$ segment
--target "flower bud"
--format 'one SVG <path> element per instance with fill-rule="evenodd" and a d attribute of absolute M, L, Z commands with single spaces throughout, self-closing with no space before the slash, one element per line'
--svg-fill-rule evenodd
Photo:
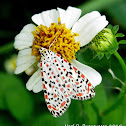
<path fill-rule="evenodd" d="M 16 70 L 16 65 L 17 55 L 15 54 L 13 55 L 8 59 L 5 61 L 4 66 L 6 71 L 11 74 L 14 74 L 15 68 Z"/>
<path fill-rule="evenodd" d="M 99 56 L 97 57 L 102 58 L 104 55 L 104 53 L 107 57 L 107 58 L 111 57 L 109 56 L 114 53 L 118 48 L 118 44 L 116 38 L 113 34 L 111 30 L 111 29 L 106 28 L 104 29 L 95 36 L 91 42 L 93 44 L 91 45 L 93 50 L 97 52 L 97 55 L 100 54 L 100 57 Z"/>

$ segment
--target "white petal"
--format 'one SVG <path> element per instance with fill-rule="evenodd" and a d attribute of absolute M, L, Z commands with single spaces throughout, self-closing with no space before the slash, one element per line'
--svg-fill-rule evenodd
<path fill-rule="evenodd" d="M 81 14 L 81 10 L 77 8 L 73 7 L 71 7 L 69 6 L 65 12 L 63 10 L 59 9 L 58 8 L 61 18 L 61 23 L 65 23 L 66 26 L 69 30 L 73 25 L 79 18 Z"/>
<path fill-rule="evenodd" d="M 42 13 L 36 14 L 32 16 L 32 21 L 38 25 L 42 24 L 43 25 L 48 27 L 52 24 L 50 23 L 54 23 L 58 22 L 58 19 L 59 15 L 57 10 L 56 9 L 52 9 L 52 10 L 43 11 Z"/>
<path fill-rule="evenodd" d="M 77 41 L 80 41 L 81 45 L 82 46 L 83 46 L 89 43 L 96 35 L 108 25 L 108 21 L 107 21 L 105 16 L 100 16 L 100 15 L 97 11 L 93 11 L 95 12 L 92 12 L 88 14 L 87 14 L 84 16 L 76 23 L 75 24 L 72 29 L 72 32 L 79 33 L 79 36 L 75 37 L 76 42 Z"/>
<path fill-rule="evenodd" d="M 74 32 L 79 33 L 82 31 L 83 31 L 83 28 L 84 30 L 87 26 L 88 25 L 97 18 L 101 16 L 99 12 L 98 11 L 94 11 L 86 14 L 77 21 L 72 28 L 72 32 L 76 33 Z"/>
<path fill-rule="evenodd" d="M 100 74 L 94 69 L 77 61 L 78 60 L 72 60 L 71 64 L 74 66 L 85 75 L 85 78 L 86 76 L 94 87 L 100 84 L 102 80 L 102 78 Z"/>
<path fill-rule="evenodd" d="M 37 14 L 36 14 L 32 16 L 32 20 L 35 24 L 40 25 L 40 24 L 44 25 L 44 23 L 41 16 L 41 13 Z"/>
<path fill-rule="evenodd" d="M 39 68 L 30 78 L 26 84 L 26 88 L 30 91 L 32 90 L 36 93 L 41 91 L 43 89 L 42 84 L 41 72 Z"/>
<path fill-rule="evenodd" d="M 36 93 L 37 93 L 43 90 L 42 81 L 42 77 L 38 82 L 33 88 L 33 92 Z"/>
<path fill-rule="evenodd" d="M 24 27 L 21 31 L 15 38 L 14 47 L 19 50 L 27 48 L 31 46 L 32 46 L 34 39 L 34 37 L 32 33 L 30 32 L 35 30 L 35 25 L 31 24 L 29 24 L 25 26 Z"/>
<path fill-rule="evenodd" d="M 16 64 L 17 68 L 16 66 L 15 74 L 18 74 L 22 72 L 28 68 L 33 64 L 35 63 L 36 56 L 35 58 L 35 56 L 31 56 L 31 48 L 27 49 L 26 49 L 19 51 Z"/>
<path fill-rule="evenodd" d="M 27 33 L 25 32 L 30 33 L 32 32 L 30 31 L 35 31 L 36 30 L 35 27 L 37 27 L 33 24 L 29 24 L 25 25 L 21 31 L 23 33 Z"/>
<path fill-rule="evenodd" d="M 62 21 L 64 17 L 65 10 L 60 8 L 57 8 L 58 12 L 59 12 L 60 20 Z"/>

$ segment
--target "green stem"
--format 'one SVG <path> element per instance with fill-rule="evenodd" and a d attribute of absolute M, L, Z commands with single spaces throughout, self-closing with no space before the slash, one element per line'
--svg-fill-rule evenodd
<path fill-rule="evenodd" d="M 124 73 L 124 82 L 126 82 L 126 65 L 124 61 L 117 51 L 114 53 L 115 56 L 118 60 L 121 66 Z"/>
<path fill-rule="evenodd" d="M 124 73 L 124 83 L 126 83 L 126 65 L 124 61 L 117 51 L 114 53 L 115 56 L 118 60 L 121 66 Z M 122 90 L 119 95 L 119 99 L 121 99 L 124 95 L 126 92 L 126 86 L 122 85 L 122 89 L 121 87 Z"/>
<path fill-rule="evenodd" d="M 112 111 L 116 109 L 122 102 L 126 93 L 126 86 L 124 85 L 123 84 L 121 90 L 122 88 L 122 90 L 119 95 L 116 102 L 107 109 L 102 112 L 103 115 L 107 115 L 108 114 Z M 124 61 L 117 51 L 114 53 L 115 56 L 118 60 L 121 66 L 124 73 L 124 83 L 126 83 L 126 65 Z"/>

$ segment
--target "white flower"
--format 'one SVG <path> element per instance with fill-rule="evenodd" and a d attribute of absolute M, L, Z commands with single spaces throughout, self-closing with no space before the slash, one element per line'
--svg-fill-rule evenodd
<path fill-rule="evenodd" d="M 59 16 L 61 20 L 61 24 L 65 23 L 65 25 L 67 29 L 71 29 L 72 33 L 79 33 L 79 36 L 75 36 L 75 40 L 76 42 L 80 41 L 81 47 L 87 44 L 102 30 L 107 26 L 108 22 L 105 16 L 101 16 L 101 15 L 98 11 L 94 11 L 85 15 L 79 19 L 79 18 L 81 14 L 81 10 L 77 8 L 68 6 L 67 10 L 66 10 L 59 8 L 46 11 L 42 12 L 43 13 L 36 14 L 32 16 L 32 20 L 35 24 L 39 25 L 41 24 L 44 26 L 50 27 L 51 25 L 51 23 L 58 23 L 58 18 Z M 14 47 L 19 50 L 19 52 L 16 65 L 17 67 L 15 71 L 15 74 L 18 74 L 24 71 L 36 62 L 36 57 L 31 55 L 32 51 L 32 48 L 31 48 L 33 44 L 34 38 L 33 34 L 31 32 L 36 30 L 35 27 L 35 25 L 31 24 L 29 24 L 25 26 L 24 27 L 21 31 L 15 38 Z M 99 84 L 101 83 L 102 78 L 100 74 L 97 71 L 90 67 L 83 64 L 82 64 L 76 60 L 74 60 L 74 59 L 70 62 L 87 77 L 93 85 L 94 87 Z M 43 89 L 41 79 L 40 69 L 38 69 L 30 78 L 27 83 L 26 86 L 28 90 L 32 90 L 36 93 L 41 91 Z"/>

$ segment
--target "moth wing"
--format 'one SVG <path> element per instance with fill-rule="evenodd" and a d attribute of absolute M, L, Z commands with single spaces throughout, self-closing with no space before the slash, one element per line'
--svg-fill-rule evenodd
<path fill-rule="evenodd" d="M 67 92 L 63 92 L 65 91 L 63 87 L 60 85 L 64 82 L 62 82 L 62 78 L 59 76 L 57 76 L 57 66 L 56 68 L 55 64 L 51 64 L 53 63 L 45 60 L 43 60 L 40 64 L 42 72 L 41 73 L 42 77 L 43 87 L 44 95 L 47 106 L 47 107 L 50 112 L 54 117 L 58 117 L 62 115 L 67 109 L 69 106 L 71 102 L 70 96 L 69 98 Z"/>
<path fill-rule="evenodd" d="M 86 100 L 91 98 L 95 96 L 95 91 L 93 86 L 90 82 L 86 76 L 85 76 L 77 69 L 70 63 L 58 54 L 55 54 L 55 58 L 54 56 L 53 61 L 57 67 L 60 76 L 61 76 L 64 86 L 64 87 L 67 91 L 68 95 L 73 99 Z M 64 72 L 63 73 L 63 74 L 60 73 Z"/>

